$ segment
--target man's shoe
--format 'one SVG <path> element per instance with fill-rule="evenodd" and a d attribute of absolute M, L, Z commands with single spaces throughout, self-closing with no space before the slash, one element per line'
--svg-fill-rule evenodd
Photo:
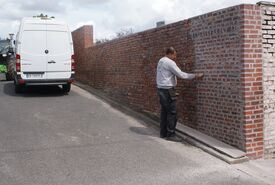
<path fill-rule="evenodd" d="M 167 137 L 166 140 L 176 142 L 182 142 L 183 140 L 183 139 L 176 136 L 172 136 L 174 137 Z"/>
<path fill-rule="evenodd" d="M 160 135 L 160 138 L 166 138 L 166 135 Z"/>
<path fill-rule="evenodd" d="M 167 137 L 172 137 L 176 136 L 175 131 L 172 132 L 168 131 L 167 133 Z"/>
<path fill-rule="evenodd" d="M 160 134 L 160 138 L 166 138 L 167 136 L 167 131 L 161 131 Z"/>

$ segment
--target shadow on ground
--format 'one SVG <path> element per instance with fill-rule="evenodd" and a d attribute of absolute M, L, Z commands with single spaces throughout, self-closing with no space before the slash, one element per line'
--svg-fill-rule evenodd
<path fill-rule="evenodd" d="M 152 128 L 148 127 L 132 127 L 128 128 L 131 129 L 129 130 L 137 134 L 142 135 L 149 136 L 158 137 L 158 135 L 152 132 Z"/>
<path fill-rule="evenodd" d="M 159 137 L 158 133 L 156 133 L 152 132 L 153 128 L 156 132 L 157 131 L 160 129 L 156 127 L 149 126 L 149 124 L 145 123 L 141 124 L 145 126 L 146 127 L 130 127 L 129 130 L 137 134 L 141 135 L 154 137 L 158 138 Z M 192 146 L 191 144 L 187 142 L 182 138 L 178 136 L 175 139 L 177 140 L 169 140 L 167 141 L 174 142 L 179 142 L 185 145 L 186 146 Z M 167 140 L 165 137 L 164 140 Z"/>
<path fill-rule="evenodd" d="M 24 87 L 23 92 L 18 94 L 15 93 L 14 86 L 13 82 L 6 82 L 4 83 L 4 87 L 3 89 L 4 93 L 10 96 L 19 97 L 41 97 L 62 96 L 67 95 L 62 92 L 62 88 L 58 86 L 32 86 Z"/>

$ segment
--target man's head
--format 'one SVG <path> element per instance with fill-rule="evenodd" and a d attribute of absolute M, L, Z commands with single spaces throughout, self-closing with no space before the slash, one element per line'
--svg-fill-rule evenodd
<path fill-rule="evenodd" d="M 166 52 L 166 57 L 171 58 L 169 59 L 175 60 L 177 58 L 177 54 L 175 49 L 172 47 L 170 47 L 166 49 L 165 54 Z"/>

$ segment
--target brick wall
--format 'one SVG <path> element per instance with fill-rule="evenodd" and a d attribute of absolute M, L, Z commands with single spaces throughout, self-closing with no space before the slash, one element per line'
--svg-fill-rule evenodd
<path fill-rule="evenodd" d="M 86 48 L 92 47 L 93 45 L 93 27 L 91 26 L 84 26 L 72 32 L 72 37 L 74 45 L 74 47 L 75 59 L 77 63 L 76 72 L 77 76 L 75 76 L 79 79 L 83 79 L 81 81 L 85 82 L 89 81 L 89 78 L 82 78 L 86 76 L 88 77 L 89 71 L 91 67 L 88 61 L 90 59 L 87 59 L 88 54 Z"/>
<path fill-rule="evenodd" d="M 261 3 L 262 11 L 262 20 L 263 54 L 263 74 L 264 106 L 264 134 L 265 156 L 268 158 L 275 158 L 275 3 Z"/>
<path fill-rule="evenodd" d="M 262 48 L 261 15 L 261 11 L 260 6 L 256 5 L 243 5 L 242 15 L 243 17 L 242 22 L 241 33 L 242 51 L 241 49 L 242 59 L 241 58 L 242 66 L 241 78 L 242 84 L 242 93 L 244 105 L 243 114 L 244 119 L 243 124 L 243 130 L 240 130 L 244 133 L 245 141 L 245 150 L 250 158 L 259 158 L 263 156 L 263 100 L 262 65 Z"/>
<path fill-rule="evenodd" d="M 142 32 L 126 37 L 90 47 L 84 44 L 82 35 L 88 33 L 86 26 L 73 32 L 76 58 L 78 62 L 76 73 L 76 79 L 104 92 L 113 98 L 137 110 L 159 116 L 160 107 L 156 91 L 155 81 L 157 62 L 164 55 L 163 50 L 168 46 L 174 46 L 178 52 L 177 64 L 185 72 L 205 72 L 205 78 L 200 81 L 194 81 L 178 80 L 177 91 L 180 93 L 177 106 L 179 114 L 180 122 L 245 151 L 250 158 L 258 158 L 263 156 L 263 114 L 262 69 L 261 13 L 259 5 L 239 5 L 210 13 L 161 27 Z M 92 45 L 92 41 L 88 39 L 88 43 Z"/>
<path fill-rule="evenodd" d="M 195 97 L 195 101 L 186 99 L 183 94 L 181 105 L 188 105 L 184 113 L 188 113 L 186 117 L 192 118 L 189 124 L 187 119 L 183 122 L 193 127 L 218 139 L 244 150 L 244 136 L 240 129 L 243 122 L 242 115 L 238 113 L 243 110 L 243 102 L 239 99 L 242 95 L 242 83 L 240 79 L 242 67 L 240 50 L 242 49 L 241 36 L 240 32 L 242 24 L 242 6 L 234 7 L 211 13 L 190 19 L 192 26 L 190 33 L 192 37 L 193 46 L 192 56 L 189 60 L 194 62 L 193 68 L 195 71 L 202 72 L 206 75 L 203 80 L 195 83 L 193 89 L 186 87 L 186 92 Z M 188 109 L 194 110 L 191 113 Z"/>

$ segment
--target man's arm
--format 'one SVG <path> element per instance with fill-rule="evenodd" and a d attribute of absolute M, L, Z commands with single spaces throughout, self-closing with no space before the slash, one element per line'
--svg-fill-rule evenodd
<path fill-rule="evenodd" d="M 172 62 L 174 63 L 171 62 L 169 65 L 169 68 L 173 74 L 180 78 L 185 79 L 192 79 L 196 78 L 196 74 L 192 74 L 186 73 L 180 70 L 178 66 L 177 67 L 176 63 Z"/>

